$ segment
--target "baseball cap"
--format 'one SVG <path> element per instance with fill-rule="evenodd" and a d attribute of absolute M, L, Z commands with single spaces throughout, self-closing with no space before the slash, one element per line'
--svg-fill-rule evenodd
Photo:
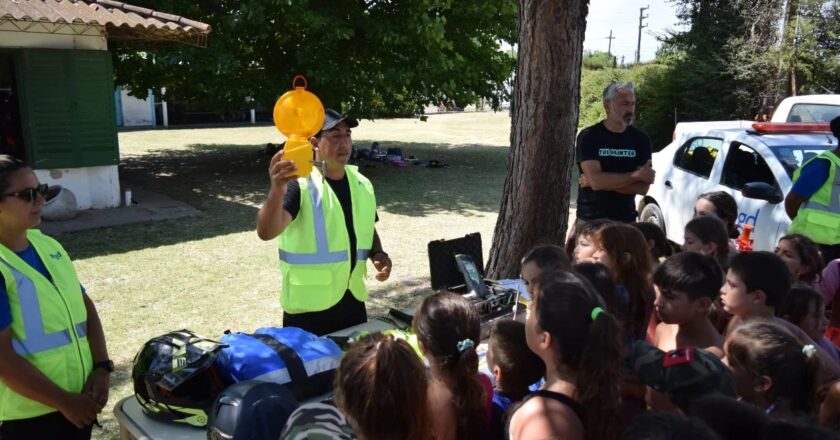
<path fill-rule="evenodd" d="M 346 121 L 350 128 L 357 127 L 359 122 L 354 118 L 344 116 L 335 110 L 331 109 L 325 109 L 325 118 L 322 126 L 320 131 L 330 130 L 343 121 Z"/>
<path fill-rule="evenodd" d="M 666 362 L 670 358 L 679 357 L 680 350 L 665 352 L 644 341 L 636 341 L 633 345 L 632 354 L 630 360 L 632 373 L 643 383 L 658 391 L 666 394 L 672 402 L 685 411 L 693 401 L 709 395 L 717 394 L 732 397 L 736 397 L 734 385 L 729 370 L 716 355 L 700 349 L 694 349 L 691 358 L 683 358 L 682 362 Z"/>

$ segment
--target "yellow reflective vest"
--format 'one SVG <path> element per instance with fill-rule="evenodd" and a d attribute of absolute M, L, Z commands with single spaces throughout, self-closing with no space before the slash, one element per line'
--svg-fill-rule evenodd
<path fill-rule="evenodd" d="M 822 187 L 800 206 L 796 216 L 788 229 L 788 233 L 797 233 L 807 236 L 817 243 L 827 245 L 832 245 L 840 243 L 840 175 L 836 172 L 840 166 L 840 158 L 831 151 L 826 151 L 804 163 L 800 168 L 795 171 L 793 178 L 794 183 L 798 180 L 802 169 L 813 160 L 826 160 L 830 161 L 829 175 Z"/>
<path fill-rule="evenodd" d="M 78 277 L 68 254 L 58 242 L 36 230 L 28 230 L 27 237 L 50 274 L 52 282 L 5 246 L 0 245 L 0 273 L 4 279 L 12 316 L 11 332 L 13 349 L 19 355 L 27 360 L 56 385 L 71 393 L 80 393 L 92 369 L 92 356 L 87 337 L 87 313 Z M 31 418 L 57 411 L 52 408 L 18 394 L 0 381 L 0 421 Z"/>
<path fill-rule="evenodd" d="M 300 211 L 278 238 L 281 278 L 281 305 L 286 313 L 298 313 L 322 311 L 336 305 L 348 288 L 356 299 L 363 301 L 369 296 L 364 281 L 367 270 L 366 260 L 373 242 L 376 207 L 375 196 L 371 182 L 358 172 L 357 167 L 347 165 L 345 169 L 350 190 L 353 221 L 357 245 L 356 256 L 357 263 L 351 274 L 350 243 L 342 207 L 336 195 L 317 170 L 313 171 L 308 178 L 299 178 L 300 192 Z"/>

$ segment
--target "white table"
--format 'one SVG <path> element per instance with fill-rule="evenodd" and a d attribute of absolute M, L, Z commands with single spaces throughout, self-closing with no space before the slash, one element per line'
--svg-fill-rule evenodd
<path fill-rule="evenodd" d="M 206 429 L 185 424 L 161 422 L 146 415 L 133 394 L 118 401 L 114 408 L 114 412 L 120 428 L 120 440 L 205 440 L 207 436 Z M 378 319 L 374 319 L 365 323 L 332 333 L 328 336 L 345 337 L 350 336 L 354 333 L 363 331 L 372 332 L 389 330 L 395 328 L 394 323 Z M 492 373 L 488 370 L 485 359 L 487 341 L 481 341 L 477 351 L 479 355 L 479 371 L 487 375 L 492 379 Z M 310 401 L 321 401 L 331 397 L 331 393 L 326 395 L 311 399 L 301 403 L 306 403 Z M 524 320 L 524 312 L 517 319 Z M 413 309 L 407 309 L 406 312 L 413 313 Z M 402 321 L 394 320 L 399 323 Z"/>
<path fill-rule="evenodd" d="M 120 427 L 120 439 L 125 440 L 206 440 L 207 436 L 206 429 L 185 424 L 161 422 L 146 415 L 133 394 L 118 401 L 114 408 L 114 412 Z M 383 320 L 375 319 L 365 323 L 332 333 L 328 336 L 346 337 L 361 331 L 373 332 L 387 330 L 395 328 L 394 324 Z M 311 399 L 311 401 L 320 401 L 332 396 L 330 394 Z"/>

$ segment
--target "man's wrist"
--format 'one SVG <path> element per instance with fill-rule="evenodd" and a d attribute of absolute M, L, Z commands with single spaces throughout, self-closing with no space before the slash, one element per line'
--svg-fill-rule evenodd
<path fill-rule="evenodd" d="M 105 361 L 93 362 L 93 371 L 102 370 L 111 374 L 114 370 L 114 365 L 113 361 L 109 360 L 103 360 Z"/>
<path fill-rule="evenodd" d="M 378 250 L 376 251 L 372 251 L 369 255 L 369 259 L 374 260 L 376 259 L 377 255 L 381 254 L 385 256 L 387 259 L 388 255 L 388 254 L 382 250 Z"/>

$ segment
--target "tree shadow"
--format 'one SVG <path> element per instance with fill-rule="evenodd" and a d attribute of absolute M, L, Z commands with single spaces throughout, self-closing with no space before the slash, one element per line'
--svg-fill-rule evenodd
<path fill-rule="evenodd" d="M 65 234 L 60 239 L 77 259 L 108 255 L 255 230 L 256 214 L 268 191 L 267 170 L 270 158 L 262 145 L 195 144 L 186 149 L 154 150 L 142 155 L 124 157 L 120 164 L 120 177 L 125 183 L 165 195 L 188 204 L 202 212 L 201 216 L 148 223 L 125 225 Z M 434 159 L 450 165 L 444 168 L 430 168 L 412 165 L 402 168 L 375 161 L 361 161 L 360 166 L 362 173 L 370 178 L 376 191 L 379 210 L 402 215 L 422 217 L 444 212 L 468 216 L 476 212 L 493 212 L 498 209 L 507 156 L 508 148 L 468 145 L 458 146 L 381 141 L 380 148 L 401 147 L 404 157 L 413 156 L 425 162 Z M 360 148 L 370 146 L 370 141 L 361 140 L 354 143 Z"/>

